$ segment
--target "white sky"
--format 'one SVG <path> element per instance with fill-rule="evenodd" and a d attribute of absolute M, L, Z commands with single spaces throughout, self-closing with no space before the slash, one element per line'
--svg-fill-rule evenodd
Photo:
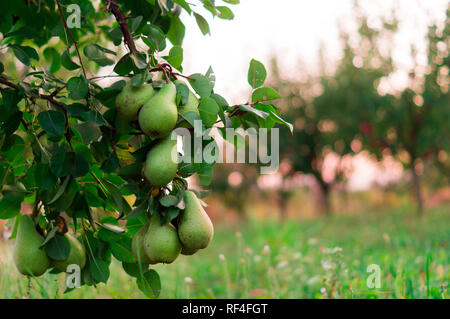
<path fill-rule="evenodd" d="M 324 42 L 329 57 L 334 61 L 340 54 L 337 25 L 338 21 L 344 22 L 347 28 L 352 28 L 352 0 L 242 0 L 239 5 L 231 6 L 235 14 L 235 19 L 230 21 L 212 18 L 210 13 L 198 9 L 210 22 L 211 36 L 203 36 L 196 25 L 194 18 L 183 13 L 182 19 L 186 25 L 186 35 L 184 43 L 184 74 L 205 73 L 211 64 L 216 75 L 216 91 L 228 98 L 230 103 L 239 103 L 248 99 L 247 69 L 251 58 L 259 59 L 268 69 L 271 56 L 276 55 L 279 59 L 281 72 L 285 75 L 291 77 L 298 71 L 295 67 L 300 59 L 313 71 L 316 64 L 319 45 Z M 381 1 L 359 1 L 360 5 L 373 17 L 390 14 L 392 8 L 397 8 L 401 19 L 400 32 L 396 39 L 397 50 L 394 56 L 400 67 L 407 67 L 412 62 L 409 58 L 410 43 L 421 44 L 431 17 L 443 21 L 448 0 L 383 0 Z M 402 81 L 401 75 L 395 80 Z"/>

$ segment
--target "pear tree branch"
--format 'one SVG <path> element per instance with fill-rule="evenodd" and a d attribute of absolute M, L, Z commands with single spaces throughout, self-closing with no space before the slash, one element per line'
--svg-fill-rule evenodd
<path fill-rule="evenodd" d="M 130 32 L 127 24 L 127 20 L 125 16 L 120 9 L 120 7 L 115 0 L 105 0 L 106 6 L 106 12 L 110 12 L 114 15 L 124 37 L 124 41 L 127 46 L 132 54 L 137 53 L 138 51 L 136 47 L 133 39 Z"/>
<path fill-rule="evenodd" d="M 60 1 L 58 0 L 56 0 L 61 17 L 62 20 L 65 28 L 67 31 L 71 39 L 74 44 L 78 57 L 82 70 L 84 76 L 87 80 L 87 76 L 86 71 L 83 64 L 79 50 L 77 41 L 75 39 L 71 31 L 66 22 Z"/>

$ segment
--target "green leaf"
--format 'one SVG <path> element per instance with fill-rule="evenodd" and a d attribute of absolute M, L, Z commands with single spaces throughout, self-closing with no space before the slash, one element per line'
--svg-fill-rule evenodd
<path fill-rule="evenodd" d="M 201 99 L 200 103 L 198 107 L 198 108 L 200 115 L 202 121 L 205 126 L 209 127 L 213 126 L 216 122 L 217 120 L 217 116 L 219 111 L 219 107 L 217 103 L 214 99 L 207 97 L 202 99 Z"/>
<path fill-rule="evenodd" d="M 17 112 L 12 113 L 2 125 L 0 131 L 0 133 L 5 135 L 6 136 L 13 134 L 18 128 L 20 126 L 21 120 L 23 117 L 23 113 L 19 111 L 15 111 Z"/>
<path fill-rule="evenodd" d="M 89 44 L 89 45 L 85 47 L 83 51 L 85 56 L 90 60 L 96 63 L 100 66 L 105 66 L 114 64 L 114 61 L 106 57 L 104 53 L 116 54 L 114 53 L 116 52 L 111 51 L 100 46 L 96 44 Z"/>
<path fill-rule="evenodd" d="M 105 261 L 97 258 L 89 262 L 89 271 L 95 281 L 100 282 L 106 283 L 110 275 L 109 266 Z"/>
<path fill-rule="evenodd" d="M 179 215 L 180 211 L 180 209 L 172 206 L 168 208 L 164 216 L 163 215 L 162 223 L 165 223 L 163 224 L 170 222 Z"/>
<path fill-rule="evenodd" d="M 71 167 L 70 171 L 72 176 L 76 178 L 79 177 L 85 176 L 89 171 L 89 165 L 82 155 L 75 153 Z"/>
<path fill-rule="evenodd" d="M 184 10 L 185 9 L 190 15 L 192 11 L 189 4 L 184 0 L 174 0 L 174 2 L 181 6 Z"/>
<path fill-rule="evenodd" d="M 270 87 L 262 87 L 255 90 L 252 95 L 252 102 L 268 101 L 271 100 L 280 98 L 280 96 L 277 91 Z"/>
<path fill-rule="evenodd" d="M 59 261 L 65 260 L 69 255 L 70 251 L 70 245 L 68 239 L 64 236 L 60 235 L 56 235 L 48 241 L 44 246 L 46 254 L 48 255 L 48 257 L 54 260 Z"/>
<path fill-rule="evenodd" d="M 106 222 L 100 225 L 102 226 L 102 227 L 112 232 L 119 234 L 125 233 L 126 231 L 126 230 L 118 225 L 113 224 Z M 117 224 L 117 220 L 114 219 L 114 220 Z M 110 217 L 105 217 L 108 218 L 112 218 Z M 104 217 L 103 221 L 105 219 Z"/>
<path fill-rule="evenodd" d="M 219 18 L 223 19 L 230 20 L 234 19 L 234 15 L 231 9 L 225 6 L 217 6 L 216 8 L 219 12 Z"/>
<path fill-rule="evenodd" d="M 175 46 L 173 47 L 172 47 L 169 53 L 169 55 L 167 59 L 167 62 L 177 69 L 180 69 L 183 59 L 183 49 L 179 46 Z"/>
<path fill-rule="evenodd" d="M 2 199 L 0 199 L 0 219 L 9 219 L 15 216 L 20 213 L 21 205 L 21 201 L 13 200 L 5 195 L 4 195 Z"/>
<path fill-rule="evenodd" d="M 235 5 L 235 4 L 239 4 L 240 2 L 240 0 L 223 0 L 224 2 Z"/>
<path fill-rule="evenodd" d="M 108 33 L 112 40 L 114 44 L 114 45 L 118 46 L 120 45 L 122 41 L 123 35 L 119 27 L 117 27 L 108 32 Z"/>
<path fill-rule="evenodd" d="M 51 110 L 49 111 L 45 111 L 40 113 L 37 117 L 39 123 L 44 130 L 48 133 L 52 135 L 58 136 L 62 136 L 65 130 L 65 119 L 63 113 L 56 111 Z"/>
<path fill-rule="evenodd" d="M 86 79 L 82 76 L 78 76 L 80 77 L 72 77 L 67 83 L 66 89 L 70 92 L 68 96 L 72 99 L 76 100 L 83 99 L 88 93 L 88 83 Z"/>
<path fill-rule="evenodd" d="M 139 264 L 138 262 L 130 263 L 123 262 L 122 265 L 123 268 L 127 274 L 133 277 L 139 277 L 141 273 L 141 269 L 142 269 L 142 273 L 144 273 L 148 271 L 148 269 L 149 265 Z"/>
<path fill-rule="evenodd" d="M 118 211 L 120 215 L 122 215 L 123 207 L 123 198 L 121 193 L 117 186 L 105 179 L 102 180 L 102 181 L 105 186 L 110 194 L 117 207 L 117 211 Z"/>
<path fill-rule="evenodd" d="M 136 261 L 132 252 L 131 245 L 132 247 L 132 242 L 130 238 L 125 237 L 120 240 L 121 241 L 113 242 L 111 244 L 111 251 L 114 257 L 121 262 L 132 263 Z"/>
<path fill-rule="evenodd" d="M 52 173 L 48 164 L 40 163 L 39 162 L 36 166 L 35 173 L 34 173 L 36 185 L 39 185 L 40 190 L 50 190 L 55 185 L 57 180 L 53 173 Z"/>
<path fill-rule="evenodd" d="M 61 67 L 61 56 L 59 52 L 54 48 L 53 47 L 49 47 L 45 49 L 43 53 L 45 58 L 49 63 L 50 61 L 50 72 L 53 73 L 57 72 Z"/>
<path fill-rule="evenodd" d="M 203 35 L 210 34 L 210 30 L 209 25 L 207 21 L 204 17 L 199 14 L 194 12 L 194 14 L 197 24 L 199 27 Z"/>
<path fill-rule="evenodd" d="M 45 238 L 45 239 L 39 248 L 41 248 L 45 246 L 48 242 L 50 240 L 55 237 L 56 234 L 59 229 L 59 226 L 56 226 L 52 228 L 50 232 L 48 232 Z"/>
<path fill-rule="evenodd" d="M 200 181 L 203 186 L 207 186 L 210 185 L 212 178 L 213 169 L 211 166 L 207 165 L 200 165 L 194 164 L 194 166 L 198 175 L 198 177 Z"/>
<path fill-rule="evenodd" d="M 130 84 L 136 87 L 138 87 L 142 85 L 146 82 L 151 79 L 151 77 L 150 73 L 145 70 L 143 72 L 135 74 L 131 79 L 130 82 Z"/>
<path fill-rule="evenodd" d="M 173 45 L 177 45 L 181 46 L 185 35 L 185 26 L 182 22 L 179 17 L 175 16 L 171 16 L 169 32 L 168 30 L 167 34 L 167 38 L 171 41 Z"/>
<path fill-rule="evenodd" d="M 269 114 L 269 117 L 265 119 L 267 122 L 271 121 L 273 123 L 268 123 L 267 128 L 272 128 L 274 123 L 279 123 L 284 125 L 288 127 L 292 135 L 293 131 L 293 125 L 290 123 L 281 118 L 276 112 L 276 108 L 274 105 L 268 104 L 259 103 L 254 106 L 254 108 L 265 112 Z"/>
<path fill-rule="evenodd" d="M 19 91 L 11 89 L 7 88 L 9 89 L 0 89 L 3 99 L 3 103 L 4 111 L 9 114 L 10 114 L 19 110 L 18 109 L 17 105 L 21 100 L 23 97 L 19 92 Z"/>
<path fill-rule="evenodd" d="M 264 84 L 267 74 L 264 65 L 260 62 L 254 59 L 252 59 L 250 63 L 249 69 L 248 72 L 248 82 L 251 86 L 253 88 L 257 88 Z"/>
<path fill-rule="evenodd" d="M 172 206 L 176 206 L 180 200 L 177 196 L 171 195 L 167 195 L 162 197 L 161 198 L 159 201 L 161 205 L 167 207 Z"/>
<path fill-rule="evenodd" d="M 210 65 L 205 75 L 208 79 L 210 84 L 211 89 L 213 89 L 215 85 L 216 77 L 214 72 L 211 66 Z"/>
<path fill-rule="evenodd" d="M 149 42 L 150 46 L 153 49 L 157 51 L 161 51 L 165 49 L 166 45 L 166 40 L 164 32 L 158 27 L 154 25 L 145 25 L 143 29 L 142 28 L 142 32 L 146 37 L 145 39 Z"/>
<path fill-rule="evenodd" d="M 3 63 L 0 62 L 0 73 L 1 75 L 4 71 L 4 67 Z"/>
<path fill-rule="evenodd" d="M 56 152 L 51 158 L 50 163 L 50 168 L 53 173 L 56 177 L 60 177 L 65 176 L 69 173 L 70 163 L 70 156 L 69 154 L 64 147 L 60 147 Z"/>
<path fill-rule="evenodd" d="M 290 123 L 281 118 L 280 116 L 275 113 L 276 112 L 271 111 L 270 113 L 272 118 L 274 118 L 275 122 L 281 123 L 282 124 L 288 127 L 292 135 L 293 133 L 293 125 Z"/>
<path fill-rule="evenodd" d="M 147 297 L 152 298 L 156 298 L 159 296 L 161 289 L 161 285 L 160 278 L 158 274 L 155 270 L 151 269 L 150 270 L 137 278 L 137 283 L 138 287 Z"/>
<path fill-rule="evenodd" d="M 181 83 L 177 83 L 176 86 L 177 93 L 177 97 L 176 101 L 178 102 L 177 105 L 185 105 L 187 102 L 189 95 L 189 89 L 186 85 Z"/>
<path fill-rule="evenodd" d="M 83 140 L 83 142 L 86 146 L 94 141 L 98 140 L 101 135 L 98 125 L 92 122 L 85 122 L 87 123 L 82 123 L 74 125 L 74 127 L 80 134 Z"/>
<path fill-rule="evenodd" d="M 10 44 L 9 46 L 13 51 L 17 59 L 25 65 L 28 66 L 32 65 L 31 64 L 31 59 L 33 59 L 37 61 L 39 61 L 39 56 L 36 51 L 32 47 L 26 46 L 22 46 L 14 44 Z"/>
<path fill-rule="evenodd" d="M 199 97 L 209 97 L 211 93 L 212 89 L 209 79 L 209 78 L 201 74 L 197 73 L 189 76 L 190 77 L 189 82 L 194 90 L 201 96 Z"/>
<path fill-rule="evenodd" d="M 79 192 L 79 186 L 76 180 L 77 179 L 71 179 L 67 188 L 63 195 L 53 204 L 51 206 L 54 210 L 59 211 L 64 211 L 68 209 L 72 204 L 75 198 L 75 197 Z"/>
<path fill-rule="evenodd" d="M 100 228 L 98 232 L 98 238 L 105 242 L 110 243 L 116 242 L 121 240 L 122 238 L 123 237 L 119 234 L 115 232 L 109 230 L 105 228 Z"/>
<path fill-rule="evenodd" d="M 202 0 L 203 6 L 203 7 L 211 13 L 214 18 L 217 14 L 217 11 L 215 5 L 215 0 Z"/>
<path fill-rule="evenodd" d="M 131 31 L 132 33 L 136 32 L 140 25 L 143 19 L 143 17 L 142 16 L 138 16 L 134 18 L 131 21 Z"/>
<path fill-rule="evenodd" d="M 64 181 L 60 186 L 58 190 L 52 199 L 47 203 L 45 204 L 50 205 L 57 201 L 62 195 L 65 191 L 71 179 L 71 177 L 70 175 L 66 177 Z"/>
<path fill-rule="evenodd" d="M 126 54 L 119 60 L 114 68 L 114 72 L 118 74 L 119 75 L 125 75 L 130 73 L 137 68 L 135 67 L 134 63 L 132 58 L 131 60 L 130 54 Z"/>
<path fill-rule="evenodd" d="M 34 28 L 29 27 L 29 26 L 26 25 L 14 31 L 12 31 L 6 34 L 5 37 L 12 37 L 14 36 L 21 37 L 29 39 L 32 39 L 38 37 L 39 35 Z"/>
<path fill-rule="evenodd" d="M 228 118 L 227 117 L 226 113 L 224 113 L 228 106 L 229 105 L 227 101 L 221 96 L 219 94 L 213 93 L 211 96 L 217 103 L 221 109 L 219 115 L 221 119 L 224 123 L 225 126 Z"/>
<path fill-rule="evenodd" d="M 68 51 L 64 51 L 64 52 L 61 57 L 61 63 L 66 69 L 71 71 L 76 69 L 80 68 L 80 66 L 71 60 L 71 59 L 70 55 Z"/>
<path fill-rule="evenodd" d="M 147 211 L 147 202 L 145 201 L 140 204 L 140 205 L 133 209 L 133 211 L 124 218 L 127 220 L 128 220 L 140 217 L 141 216 Z"/>
<path fill-rule="evenodd" d="M 101 166 L 101 169 L 106 173 L 110 173 L 115 172 L 118 167 L 119 163 L 119 160 L 117 156 L 112 152 L 111 152 L 108 157 L 103 163 Z M 95 143 L 91 144 L 94 145 L 94 144 Z"/>
<path fill-rule="evenodd" d="M 264 119 L 266 119 L 269 115 L 268 113 L 260 110 L 256 109 L 253 107 L 249 105 L 239 105 L 239 109 L 244 111 L 249 112 L 255 115 Z"/>
<path fill-rule="evenodd" d="M 180 117 L 185 120 L 193 127 L 194 127 L 195 121 L 201 121 L 200 115 L 195 112 L 188 112 L 184 114 L 180 114 Z"/>

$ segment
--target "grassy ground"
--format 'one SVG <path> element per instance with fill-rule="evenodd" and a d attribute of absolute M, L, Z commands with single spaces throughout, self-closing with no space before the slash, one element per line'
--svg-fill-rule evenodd
<path fill-rule="evenodd" d="M 390 211 L 354 216 L 338 216 L 329 218 L 282 222 L 250 219 L 245 225 L 235 226 L 217 225 L 215 240 L 209 248 L 193 256 L 181 256 L 174 264 L 156 266 L 162 281 L 162 298 L 385 298 L 450 298 L 447 285 L 450 281 L 450 206 L 430 210 L 424 218 L 419 219 L 412 212 Z M 0 246 L 0 298 L 140 298 L 144 297 L 137 288 L 133 279 L 127 276 L 118 263 L 113 263 L 111 270 L 112 275 L 107 285 L 100 284 L 97 288 L 83 287 L 63 295 L 63 275 L 55 276 L 45 275 L 30 282 L 15 271 L 8 244 Z M 367 288 L 366 281 L 368 276 L 367 267 L 371 264 L 378 264 L 381 270 L 381 288 Z"/>

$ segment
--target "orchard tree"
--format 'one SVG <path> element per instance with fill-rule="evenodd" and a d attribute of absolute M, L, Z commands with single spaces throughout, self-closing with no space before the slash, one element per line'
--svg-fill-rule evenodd
<path fill-rule="evenodd" d="M 369 27 L 365 15 L 357 16 L 359 28 L 357 34 L 358 46 L 351 45 L 349 33 L 341 31 L 341 41 L 343 45 L 343 56 L 336 65 L 335 70 L 331 75 L 325 71 L 327 63 L 321 54 L 320 70 L 317 76 L 307 75 L 303 81 L 284 80 L 280 77 L 276 67 L 270 82 L 284 97 L 279 104 L 288 120 L 294 122 L 296 128 L 292 137 L 285 134 L 280 137 L 281 160 L 286 159 L 292 167 L 287 177 L 297 172 L 313 175 L 320 189 L 319 202 L 324 213 L 329 213 L 331 209 L 329 199 L 331 190 L 337 183 L 345 181 L 349 168 L 344 159 L 361 151 L 361 146 L 370 138 L 370 143 L 376 140 L 372 135 L 374 126 L 379 125 L 377 119 L 383 104 L 383 98 L 378 95 L 376 86 L 377 82 L 393 70 L 390 55 L 380 51 L 380 41 L 396 30 L 396 21 L 389 23 L 383 20 L 384 27 L 380 30 Z M 334 154 L 338 159 L 333 178 L 329 179 L 324 178 L 325 159 L 330 154 Z M 379 129 L 375 133 L 383 135 L 383 130 Z"/>
<path fill-rule="evenodd" d="M 450 148 L 450 99 L 448 77 L 450 65 L 449 51 L 450 41 L 450 8 L 449 6 L 443 26 L 433 25 L 429 27 L 427 37 L 427 64 L 423 69 L 417 65 L 409 72 L 409 86 L 397 96 L 386 96 L 384 108 L 385 117 L 381 119 L 379 127 L 386 128 L 388 134 L 386 140 L 392 154 L 397 157 L 407 170 L 411 172 L 414 193 L 417 201 L 417 208 L 419 215 L 423 210 L 423 199 L 420 174 L 424 167 L 426 162 L 432 162 L 448 177 L 448 166 L 447 155 Z M 412 50 L 414 59 L 417 51 Z"/>
<path fill-rule="evenodd" d="M 185 128 L 192 132 L 196 121 L 202 121 L 200 136 L 216 124 L 223 131 L 227 128 L 272 127 L 277 123 L 285 124 L 274 104 L 262 103 L 274 90 L 263 86 L 267 72 L 260 62 L 252 59 L 247 77 L 252 90 L 252 99 L 239 105 L 229 105 L 225 99 L 214 91 L 215 76 L 211 68 L 204 74 L 183 75 L 183 40 L 186 30 L 180 15 L 183 10 L 188 18 L 195 19 L 203 35 L 210 34 L 208 21 L 196 11 L 201 6 L 214 17 L 228 20 L 234 17 L 229 5 L 237 4 L 239 0 L 224 0 L 222 6 L 211 0 L 198 1 L 195 5 L 182 0 L 108 0 L 92 2 L 85 0 L 46 0 L 42 1 L 7 0 L 0 3 L 0 110 L 0 219 L 9 219 L 14 226 L 11 238 L 15 238 L 14 259 L 18 270 L 24 275 L 36 277 L 51 269 L 50 274 L 81 270 L 81 285 L 94 285 L 107 282 L 112 257 L 121 262 L 126 273 L 135 278 L 139 288 L 149 297 L 157 297 L 161 289 L 160 277 L 149 265 L 157 263 L 171 263 L 181 254 L 190 255 L 207 246 L 213 237 L 213 227 L 200 199 L 203 192 L 191 190 L 185 178 L 196 174 L 204 187 L 209 186 L 215 161 L 177 162 L 176 142 L 171 138 L 175 128 Z M 32 215 L 23 215 L 20 209 L 23 202 L 32 204 Z M 109 77 L 114 82 L 104 87 L 98 83 Z M 204 139 L 204 146 L 214 146 L 214 139 Z"/>

